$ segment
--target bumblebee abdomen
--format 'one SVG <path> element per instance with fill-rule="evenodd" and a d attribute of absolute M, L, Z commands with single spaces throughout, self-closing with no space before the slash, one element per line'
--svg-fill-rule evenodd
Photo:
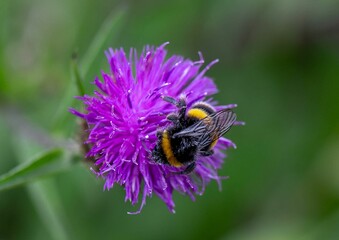
<path fill-rule="evenodd" d="M 197 154 L 197 147 L 192 138 L 188 137 L 173 138 L 172 135 L 179 129 L 174 128 L 170 128 L 163 131 L 161 137 L 160 146 L 163 153 L 164 159 L 163 159 L 165 163 L 175 167 L 181 167 L 190 163 L 194 161 Z"/>

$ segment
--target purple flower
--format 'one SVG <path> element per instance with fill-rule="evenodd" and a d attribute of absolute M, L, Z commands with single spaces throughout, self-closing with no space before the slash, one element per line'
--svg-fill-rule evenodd
<path fill-rule="evenodd" d="M 165 61 L 167 43 L 157 48 L 146 46 L 139 57 L 133 48 L 127 57 L 123 49 L 117 50 L 110 49 L 105 53 L 111 68 L 108 73 L 102 72 L 102 81 L 97 77 L 94 82 L 99 90 L 94 92 L 94 96 L 77 97 L 86 105 L 86 112 L 82 113 L 72 109 L 70 111 L 87 122 L 89 129 L 88 138 L 86 142 L 91 148 L 86 157 L 94 158 L 98 169 L 95 173 L 105 179 L 104 189 L 110 189 L 117 183 L 125 188 L 126 194 L 125 201 L 129 200 L 134 206 L 138 201 L 139 192 L 142 194 L 142 202 L 138 214 L 146 202 L 146 198 L 154 193 L 164 201 L 170 211 L 174 212 L 174 202 L 172 196 L 174 190 L 189 195 L 191 199 L 195 201 L 195 195 L 200 195 L 204 192 L 206 184 L 212 179 L 216 180 L 219 185 L 222 178 L 218 176 L 217 171 L 222 165 L 225 154 L 221 151 L 231 147 L 235 148 L 235 144 L 228 139 L 220 138 L 214 149 L 215 153 L 211 156 L 198 158 L 194 174 L 186 175 L 172 174 L 173 167 L 155 164 L 150 158 L 149 151 L 153 149 L 157 141 L 156 131 L 165 128 L 171 124 L 166 118 L 167 114 L 177 111 L 176 107 L 163 100 L 161 96 L 168 96 L 178 99 L 180 95 L 186 95 L 188 107 L 197 101 L 205 100 L 217 109 L 237 107 L 235 104 L 224 106 L 216 106 L 216 102 L 207 97 L 216 93 L 217 89 L 212 79 L 203 75 L 217 60 L 212 62 L 199 72 L 200 67 L 205 63 L 200 53 L 200 61 L 193 62 L 180 56 L 172 56 Z"/>

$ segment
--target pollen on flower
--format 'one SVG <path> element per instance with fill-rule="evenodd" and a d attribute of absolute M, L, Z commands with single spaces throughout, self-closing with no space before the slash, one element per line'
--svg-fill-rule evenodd
<path fill-rule="evenodd" d="M 235 104 L 219 106 L 210 98 L 205 98 L 217 93 L 217 88 L 212 79 L 205 76 L 206 71 L 218 60 L 213 61 L 200 71 L 204 61 L 200 52 L 200 59 L 194 62 L 177 55 L 166 58 L 166 43 L 158 47 L 146 46 L 140 55 L 132 48 L 127 56 L 123 49 L 109 49 L 106 54 L 110 69 L 108 73 L 102 72 L 100 77 L 95 78 L 94 83 L 98 89 L 93 94 L 78 97 L 85 106 L 85 112 L 80 112 L 70 108 L 70 112 L 85 120 L 88 126 L 88 137 L 85 143 L 91 147 L 86 156 L 95 159 L 93 172 L 105 180 L 104 189 L 110 190 L 116 183 L 124 187 L 126 193 L 125 200 L 131 202 L 134 206 L 138 201 L 140 193 L 142 195 L 140 208 L 136 213 L 140 212 L 146 202 L 146 198 L 154 193 L 164 201 L 170 211 L 174 212 L 173 192 L 177 191 L 186 195 L 195 201 L 195 195 L 203 194 L 206 184 L 212 179 L 217 181 L 220 186 L 222 177 L 218 176 L 217 171 L 221 166 L 225 157 L 223 150 L 231 147 L 235 149 L 235 143 L 225 138 L 221 137 L 215 146 L 213 155 L 198 158 L 194 174 L 188 175 L 172 174 L 173 167 L 162 164 L 156 164 L 151 160 L 150 151 L 155 147 L 157 140 L 157 130 L 165 128 L 171 124 L 166 117 L 170 113 L 178 111 L 176 107 L 163 100 L 162 96 L 169 96 L 175 99 L 185 95 L 188 107 L 198 101 L 207 101 L 216 109 L 235 108 Z M 242 124 L 240 121 L 234 124 Z"/>

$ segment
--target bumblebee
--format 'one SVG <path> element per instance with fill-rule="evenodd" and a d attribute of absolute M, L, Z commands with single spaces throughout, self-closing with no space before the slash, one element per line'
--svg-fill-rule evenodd
<path fill-rule="evenodd" d="M 187 111 L 187 106 L 185 97 L 180 97 L 178 101 L 170 97 L 166 96 L 162 99 L 174 105 L 178 108 L 178 113 L 172 113 L 167 116 L 167 119 L 172 122 L 172 125 L 165 129 L 157 132 L 157 142 L 151 153 L 151 157 L 157 164 L 164 164 L 179 168 L 184 167 L 186 169 L 174 173 L 181 174 L 189 174 L 195 169 L 198 156 L 210 156 L 214 153 L 213 148 L 216 144 L 219 138 L 229 130 L 236 120 L 236 114 L 228 108 L 217 112 L 212 106 L 205 102 L 196 102 Z"/>

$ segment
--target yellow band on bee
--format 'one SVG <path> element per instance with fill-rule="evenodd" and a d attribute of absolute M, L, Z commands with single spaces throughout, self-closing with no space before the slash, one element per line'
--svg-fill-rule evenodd
<path fill-rule="evenodd" d="M 187 113 L 187 116 L 190 117 L 196 118 L 198 119 L 202 119 L 208 116 L 208 114 L 204 111 L 201 109 L 195 108 L 190 109 Z"/>
<path fill-rule="evenodd" d="M 184 165 L 178 161 L 174 155 L 172 150 L 170 141 L 167 130 L 165 130 L 162 135 L 162 145 L 161 145 L 166 157 L 168 162 L 169 162 L 171 166 L 180 167 Z"/>

